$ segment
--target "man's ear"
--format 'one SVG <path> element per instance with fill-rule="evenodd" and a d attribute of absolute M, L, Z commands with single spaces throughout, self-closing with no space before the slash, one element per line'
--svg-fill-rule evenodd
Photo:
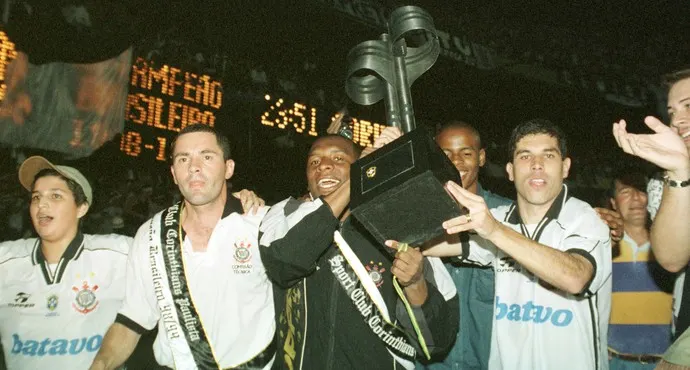
<path fill-rule="evenodd" d="M 173 166 L 170 166 L 170 170 L 173 178 L 174 183 L 177 185 L 178 185 L 178 182 L 176 178 L 175 172 Z"/>
<path fill-rule="evenodd" d="M 569 170 L 571 166 L 571 160 L 569 157 L 565 157 L 563 161 L 562 168 L 563 175 L 563 179 L 567 178 L 569 174 Z"/>
<path fill-rule="evenodd" d="M 228 180 L 232 177 L 234 173 L 235 163 L 233 160 L 230 159 L 225 162 L 226 169 L 225 172 L 225 179 Z"/>
<path fill-rule="evenodd" d="M 506 164 L 506 170 L 508 177 L 511 182 L 514 181 L 514 167 L 511 161 Z"/>
<path fill-rule="evenodd" d="M 78 206 L 77 215 L 77 216 L 80 220 L 87 212 L 89 208 L 90 207 L 88 203 L 83 203 L 82 205 Z"/>

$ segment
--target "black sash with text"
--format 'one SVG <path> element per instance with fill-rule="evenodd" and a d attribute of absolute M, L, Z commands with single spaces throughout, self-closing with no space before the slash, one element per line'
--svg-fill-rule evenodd
<path fill-rule="evenodd" d="M 416 354 L 415 348 L 411 345 L 405 331 L 386 321 L 380 311 L 380 308 L 373 302 L 371 298 L 347 260 L 339 250 L 336 254 L 328 259 L 330 265 L 331 271 L 344 290 L 351 301 L 363 318 L 365 322 L 375 335 L 380 339 L 390 352 L 408 361 L 414 361 Z"/>
<path fill-rule="evenodd" d="M 163 211 L 161 218 L 161 239 L 164 263 L 167 273 L 170 289 L 182 330 L 188 343 L 195 362 L 200 369 L 216 369 L 220 368 L 214 356 L 210 343 L 202 326 L 199 315 L 192 301 L 184 270 L 182 253 L 180 219 L 181 202 Z"/>

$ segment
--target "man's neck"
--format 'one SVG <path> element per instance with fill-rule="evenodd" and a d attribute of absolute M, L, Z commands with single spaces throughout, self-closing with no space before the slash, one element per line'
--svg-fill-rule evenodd
<path fill-rule="evenodd" d="M 632 225 L 624 222 L 624 229 L 626 234 L 633 240 L 634 240 L 637 245 L 641 245 L 647 243 L 649 240 L 649 230 L 643 225 Z"/>
<path fill-rule="evenodd" d="M 539 205 L 530 204 L 526 201 L 522 200 L 519 197 L 517 202 L 520 215 L 521 219 L 524 224 L 536 224 L 540 222 L 546 214 L 553 203 L 553 200 L 545 204 Z"/>
<path fill-rule="evenodd" d="M 182 226 L 187 234 L 190 238 L 192 243 L 192 247 L 194 251 L 204 251 L 207 249 L 209 240 L 212 232 L 218 222 L 222 217 L 227 197 L 227 192 L 223 191 L 217 199 L 211 203 L 199 206 L 192 205 L 185 200 L 183 212 L 181 216 L 182 220 Z"/>
<path fill-rule="evenodd" d="M 192 226 L 215 225 L 222 216 L 227 198 L 226 192 L 222 192 L 218 198 L 211 203 L 199 206 L 193 205 L 186 200 L 184 202 L 184 207 L 182 216 L 183 220 L 183 226 Z"/>
<path fill-rule="evenodd" d="M 73 241 L 77 234 L 75 229 L 75 231 L 71 236 L 67 236 L 57 241 L 51 241 L 41 240 L 41 250 L 46 261 L 50 264 L 55 264 L 59 262 L 69 245 Z"/>

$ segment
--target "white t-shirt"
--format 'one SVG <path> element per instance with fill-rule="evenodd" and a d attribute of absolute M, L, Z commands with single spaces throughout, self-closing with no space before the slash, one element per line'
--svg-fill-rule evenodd
<path fill-rule="evenodd" d="M 40 249 L 40 239 L 24 239 L 0 244 L 0 333 L 6 362 L 9 369 L 88 369 L 101 345 L 103 337 L 114 320 L 124 297 L 126 260 L 133 238 L 117 235 L 83 235 L 79 234 L 70 245 L 52 272 Z"/>
<path fill-rule="evenodd" d="M 647 187 L 648 201 L 647 209 L 650 214 L 652 220 L 654 220 L 659 209 L 663 193 L 664 186 L 663 181 L 653 178 L 648 181 Z M 674 286 L 673 293 L 673 298 L 672 311 L 673 315 L 672 326 L 672 332 L 675 333 L 675 329 L 680 311 L 684 285 L 685 281 L 685 269 L 677 275 Z"/>
<path fill-rule="evenodd" d="M 518 211 L 514 204 L 490 210 L 495 218 L 516 231 L 552 248 L 582 255 L 593 263 L 595 268 L 593 279 L 583 295 L 574 296 L 555 289 L 542 282 L 511 257 L 489 242 L 476 236 L 471 237 L 469 260 L 484 265 L 493 265 L 496 275 L 495 311 L 489 369 L 608 369 L 607 342 L 607 329 L 610 313 L 611 287 L 611 248 L 608 228 L 589 205 L 577 199 L 567 197 L 567 188 L 564 190 L 554 203 L 544 219 L 529 232 L 520 224 Z"/>
<path fill-rule="evenodd" d="M 216 359 L 222 368 L 234 367 L 251 359 L 265 348 L 274 338 L 275 328 L 272 286 L 266 275 L 260 256 L 257 239 L 260 221 L 268 208 L 264 208 L 255 214 L 243 215 L 236 212 L 224 216 L 213 229 L 206 252 L 194 252 L 189 238 L 185 237 L 183 244 L 184 269 L 191 296 Z M 137 233 L 127 266 L 127 291 L 124 303 L 119 313 L 145 329 L 150 330 L 158 323 L 159 331 L 154 344 L 154 353 L 158 364 L 174 367 L 173 352 L 166 323 L 170 316 L 161 313 L 166 311 L 163 301 L 157 299 L 150 259 L 149 227 L 160 230 L 162 213 L 158 213 L 141 227 Z M 265 368 L 270 369 L 272 361 Z"/>

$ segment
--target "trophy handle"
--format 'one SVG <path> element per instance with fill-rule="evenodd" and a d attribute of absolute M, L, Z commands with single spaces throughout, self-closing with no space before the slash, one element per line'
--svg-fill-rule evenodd
<path fill-rule="evenodd" d="M 416 127 L 410 89 L 411 84 L 435 63 L 440 52 L 439 40 L 431 16 L 421 8 L 413 6 L 406 6 L 395 9 L 391 14 L 388 24 L 389 33 L 382 34 L 379 40 L 365 41 L 355 46 L 348 54 L 348 69 L 345 88 L 348 95 L 354 102 L 363 105 L 372 105 L 385 98 L 387 121 L 388 125 L 401 127 L 404 133 L 412 131 Z"/>

